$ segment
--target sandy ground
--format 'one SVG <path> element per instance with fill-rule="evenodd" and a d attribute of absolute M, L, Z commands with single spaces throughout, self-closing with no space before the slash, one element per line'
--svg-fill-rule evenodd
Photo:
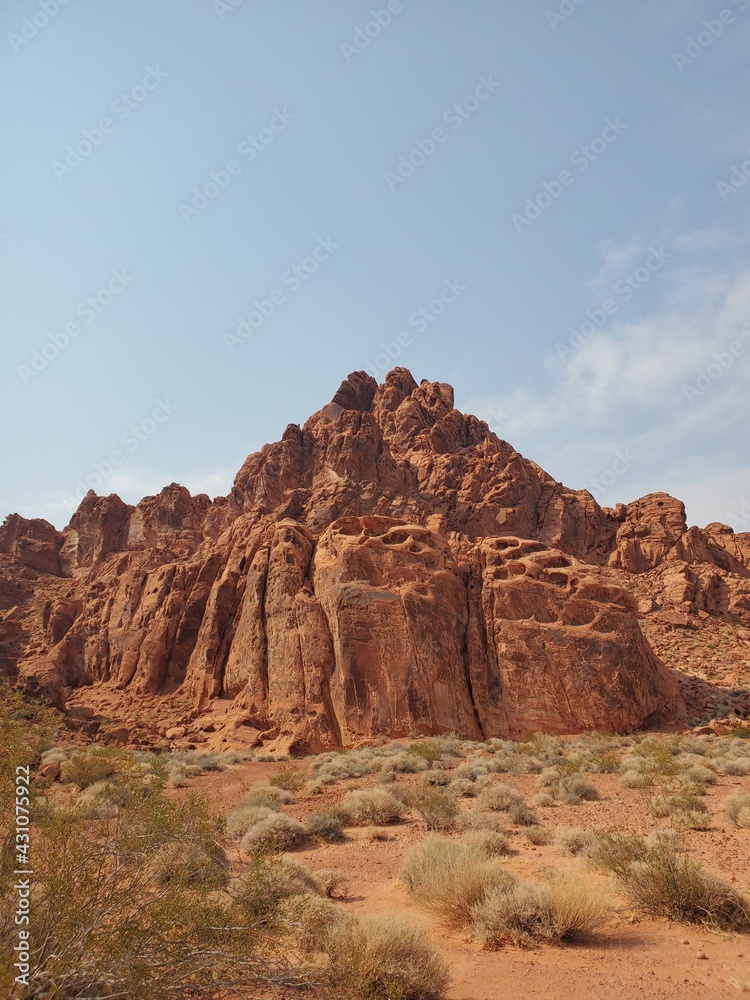
<path fill-rule="evenodd" d="M 469 936 L 449 930 L 417 908 L 397 881 L 402 856 L 425 836 L 425 824 L 414 819 L 386 827 L 389 841 L 371 841 L 363 829 L 349 828 L 346 841 L 338 844 L 312 844 L 291 852 L 290 856 L 312 869 L 340 869 L 348 879 L 348 899 L 338 904 L 359 912 L 406 913 L 428 925 L 435 943 L 450 966 L 453 981 L 446 1000 L 524 1000 L 543 997 L 553 1000 L 628 1000 L 632 998 L 704 998 L 739 1000 L 743 979 L 750 985 L 750 935 L 720 935 L 695 927 L 637 918 L 615 891 L 613 884 L 601 877 L 615 904 L 616 916 L 601 932 L 575 944 L 524 949 L 508 947 L 496 952 L 482 951 Z M 720 777 L 707 796 L 713 819 L 709 831 L 687 831 L 690 853 L 708 867 L 750 894 L 750 830 L 731 827 L 721 819 L 721 803 L 733 789 L 750 790 L 750 778 Z M 651 827 L 643 793 L 622 788 L 616 775 L 587 775 L 602 796 L 600 801 L 537 810 L 542 824 L 550 832 L 562 826 L 622 827 L 647 833 Z M 251 761 L 228 772 L 198 776 L 191 789 L 204 793 L 217 810 L 228 811 L 238 804 L 248 786 L 273 774 L 279 765 Z M 552 846 L 529 845 L 519 828 L 509 828 L 514 853 L 507 861 L 510 870 L 533 881 L 541 878 L 545 869 L 577 868 L 579 863 L 561 857 Z M 345 781 L 326 789 L 324 796 L 299 791 L 286 811 L 299 819 L 339 801 L 349 789 L 373 784 L 371 779 Z M 534 775 L 514 778 L 499 774 L 493 780 L 511 782 L 530 801 L 538 790 Z M 463 799 L 463 808 L 472 809 L 472 799 Z M 416 776 L 399 776 L 399 781 L 414 781 Z"/>

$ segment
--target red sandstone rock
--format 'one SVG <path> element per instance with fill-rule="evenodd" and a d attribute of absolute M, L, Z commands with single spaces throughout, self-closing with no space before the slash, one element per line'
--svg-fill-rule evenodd
<path fill-rule="evenodd" d="M 590 494 L 565 488 L 491 432 L 484 422 L 456 411 L 450 385 L 416 381 L 399 367 L 379 386 L 365 373 L 352 373 L 324 408 L 245 461 L 229 496 L 212 501 L 174 484 L 134 506 L 88 493 L 65 532 L 12 514 L 0 530 L 0 664 L 60 707 L 73 688 L 90 683 L 127 691 L 134 697 L 191 698 L 195 715 L 234 703 L 226 725 L 287 747 L 307 748 L 358 743 L 369 736 L 456 731 L 468 737 L 521 736 L 530 730 L 565 732 L 604 726 L 623 730 L 680 711 L 678 687 L 641 634 L 637 603 L 620 584 L 637 573 L 647 588 L 639 596 L 643 612 L 734 616 L 750 622 L 750 538 L 718 524 L 687 530 L 683 504 L 663 493 L 602 510 Z"/>

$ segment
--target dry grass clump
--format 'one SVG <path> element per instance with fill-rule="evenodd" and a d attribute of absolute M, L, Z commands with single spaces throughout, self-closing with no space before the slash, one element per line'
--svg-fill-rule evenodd
<path fill-rule="evenodd" d="M 401 869 L 400 878 L 405 888 L 418 904 L 454 925 L 463 926 L 470 922 L 472 910 L 493 888 L 506 885 L 514 879 L 501 862 L 488 856 L 485 850 L 477 844 L 451 840 L 433 834 L 407 855 Z"/>
<path fill-rule="evenodd" d="M 533 802 L 534 805 L 540 808 L 553 808 L 557 803 L 555 797 L 547 792 L 540 792 L 534 797 Z"/>
<path fill-rule="evenodd" d="M 405 751 L 393 755 L 385 759 L 381 769 L 385 772 L 404 774 L 414 774 L 428 769 L 428 762 L 421 756 Z"/>
<path fill-rule="evenodd" d="M 264 806 L 241 805 L 227 814 L 226 827 L 228 836 L 232 839 L 239 840 L 255 825 L 274 816 L 278 811 Z"/>
<path fill-rule="evenodd" d="M 348 994 L 366 1000 L 441 1000 L 445 995 L 450 979 L 446 964 L 432 944 L 425 929 L 407 918 L 390 914 L 378 914 L 355 920 L 350 918 L 332 923 L 325 937 L 325 948 L 334 971 L 334 982 Z"/>
<path fill-rule="evenodd" d="M 484 948 L 493 949 L 508 943 L 519 945 L 529 945 L 537 941 L 566 941 L 596 929 L 606 921 L 609 913 L 608 905 L 598 889 L 578 876 L 558 875 L 546 885 L 530 885 L 515 880 L 504 887 L 493 888 L 472 910 L 472 927 Z"/>
<path fill-rule="evenodd" d="M 750 828 L 750 793 L 740 792 L 731 794 L 725 801 L 724 806 L 724 813 L 728 822 L 734 826 L 744 828 Z"/>
<path fill-rule="evenodd" d="M 651 845 L 638 835 L 612 833 L 597 833 L 597 841 L 591 855 L 594 864 L 617 879 L 638 909 L 650 915 L 729 930 L 750 929 L 750 904 L 732 886 L 710 873 L 680 850 L 674 837 L 663 834 Z"/>
<path fill-rule="evenodd" d="M 459 811 L 455 795 L 432 788 L 413 787 L 404 790 L 400 798 L 410 810 L 417 813 L 425 822 L 429 830 L 444 830 L 452 827 Z"/>
<path fill-rule="evenodd" d="M 432 769 L 422 773 L 421 780 L 425 785 L 444 787 L 449 785 L 453 780 L 453 775 L 448 771 L 437 769 Z"/>
<path fill-rule="evenodd" d="M 248 853 L 276 853 L 292 849 L 304 842 L 307 836 L 304 828 L 297 820 L 283 813 L 272 813 L 272 815 L 254 824 L 245 834 L 240 843 L 241 849 Z"/>
<path fill-rule="evenodd" d="M 523 828 L 523 835 L 527 842 L 535 846 L 541 846 L 549 844 L 551 839 L 550 832 L 543 828 L 535 826 L 528 826 Z"/>
<path fill-rule="evenodd" d="M 456 779 L 462 779 L 474 782 L 490 773 L 492 769 L 488 762 L 475 760 L 473 761 L 464 761 L 455 768 L 454 774 Z"/>
<path fill-rule="evenodd" d="M 282 764 L 276 772 L 268 780 L 268 785 L 291 792 L 301 789 L 305 784 L 307 779 L 305 771 L 297 765 Z"/>
<path fill-rule="evenodd" d="M 392 838 L 387 830 L 374 826 L 369 826 L 363 831 L 366 838 L 374 842 L 383 842 L 390 841 Z"/>
<path fill-rule="evenodd" d="M 508 838 L 505 833 L 497 830 L 487 829 L 477 829 L 469 832 L 463 838 L 463 843 L 472 847 L 477 847 L 489 857 L 508 857 L 512 852 Z"/>
<path fill-rule="evenodd" d="M 404 809 L 402 804 L 396 797 L 386 790 L 381 788 L 373 788 L 353 791 L 346 795 L 339 806 L 352 825 L 384 825 L 398 820 L 402 817 Z"/>
<path fill-rule="evenodd" d="M 314 877 L 322 888 L 324 895 L 330 899 L 343 899 L 347 897 L 347 876 L 341 870 L 335 869 L 323 869 L 314 871 Z"/>
<path fill-rule="evenodd" d="M 314 838 L 328 842 L 337 842 L 344 839 L 343 826 L 340 818 L 335 814 L 329 811 L 324 811 L 311 814 L 307 819 L 305 827 L 307 833 Z"/>
<path fill-rule="evenodd" d="M 711 822 L 709 810 L 702 798 L 686 786 L 671 795 L 663 792 L 650 800 L 649 806 L 652 816 L 656 818 L 669 818 L 675 827 L 686 829 L 705 830 L 710 828 Z"/>
<path fill-rule="evenodd" d="M 164 845 L 154 857 L 153 865 L 157 873 L 157 880 L 162 886 L 173 882 L 188 886 L 200 887 L 205 890 L 224 887 L 229 882 L 229 864 L 223 846 L 218 842 L 197 841 L 186 845 L 175 840 Z"/>
<path fill-rule="evenodd" d="M 272 786 L 266 783 L 257 783 L 251 787 L 242 799 L 241 806 L 260 806 L 279 811 L 285 805 L 292 803 L 293 797 L 291 793 L 284 789 Z"/>
<path fill-rule="evenodd" d="M 632 768 L 623 772 L 620 776 L 620 782 L 625 788 L 632 789 L 643 789 L 648 787 L 650 782 L 647 776 L 638 770 Z"/>
<path fill-rule="evenodd" d="M 314 778 L 324 784 L 334 784 L 338 781 L 363 777 L 373 772 L 377 766 L 373 751 L 365 749 L 359 751 L 343 753 L 328 753 L 320 755 L 316 760 L 312 771 Z"/>
<path fill-rule="evenodd" d="M 324 889 L 318 878 L 303 865 L 289 858 L 257 855 L 250 859 L 250 864 L 240 877 L 234 880 L 231 887 L 232 896 L 244 914 L 252 921 L 258 923 L 274 917 L 281 903 L 293 897 L 308 896 L 323 896 Z"/>
<path fill-rule="evenodd" d="M 563 855 L 575 857 L 584 854 L 592 849 L 596 841 L 596 835 L 594 831 L 575 827 L 561 827 L 557 832 L 554 843 L 556 851 Z"/>
<path fill-rule="evenodd" d="M 570 805 L 577 805 L 584 801 L 593 801 L 598 799 L 599 795 L 594 785 L 581 775 L 563 773 L 559 768 L 547 768 L 542 772 L 537 780 L 539 785 L 547 790 L 547 793 L 563 803 Z"/>
<path fill-rule="evenodd" d="M 61 761 L 60 778 L 62 782 L 75 784 L 82 790 L 95 783 L 114 774 L 124 759 L 123 753 L 104 747 L 89 746 L 85 751 L 76 751 L 68 758 Z"/>
<path fill-rule="evenodd" d="M 483 810 L 508 812 L 525 804 L 522 796 L 512 785 L 499 783 L 490 785 L 483 789 L 477 800 L 477 807 Z"/>
<path fill-rule="evenodd" d="M 719 758 L 716 762 L 722 773 L 733 776 L 750 776 L 750 759 L 745 757 L 731 756 L 728 755 L 722 758 Z"/>

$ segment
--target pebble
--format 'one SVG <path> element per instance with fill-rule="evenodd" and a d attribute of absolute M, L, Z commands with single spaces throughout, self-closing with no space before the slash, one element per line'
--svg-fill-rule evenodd
<path fill-rule="evenodd" d="M 700 950 L 695 955 L 696 959 L 701 960 L 706 960 L 707 956 L 704 951 Z"/>

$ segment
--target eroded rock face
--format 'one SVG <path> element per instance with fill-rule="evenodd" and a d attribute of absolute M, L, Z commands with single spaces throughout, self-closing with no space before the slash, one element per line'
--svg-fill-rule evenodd
<path fill-rule="evenodd" d="M 29 688 L 62 705 L 69 690 L 85 684 L 109 685 L 140 697 L 189 698 L 196 714 L 233 702 L 235 714 L 252 731 L 309 749 L 350 744 L 371 734 L 402 735 L 455 731 L 469 737 L 521 736 L 533 729 L 558 733 L 607 726 L 620 731 L 679 711 L 676 685 L 641 634 L 635 604 L 622 584 L 633 573 L 650 582 L 648 610 L 750 617 L 750 538 L 718 524 L 687 530 L 683 504 L 662 493 L 608 511 L 586 492 L 567 489 L 492 433 L 484 422 L 456 411 L 450 385 L 415 381 L 408 371 L 397 367 L 381 386 L 363 372 L 350 375 L 323 409 L 245 461 L 227 498 L 194 497 L 175 483 L 132 508 L 115 496 L 87 495 L 65 531 L 14 515 L 0 528 L 0 662 Z"/>

